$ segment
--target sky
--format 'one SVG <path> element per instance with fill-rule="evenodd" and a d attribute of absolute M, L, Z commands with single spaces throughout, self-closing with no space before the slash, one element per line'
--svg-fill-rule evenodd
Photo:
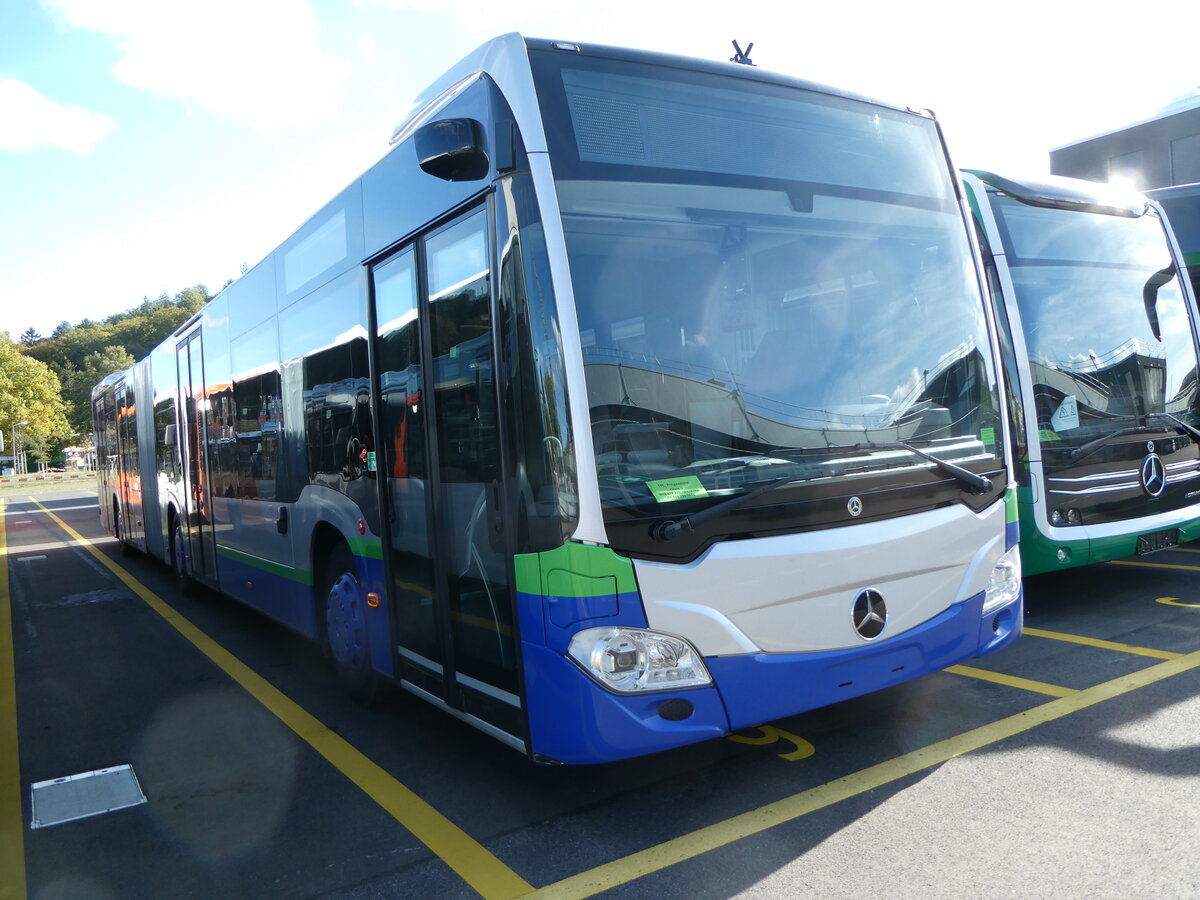
<path fill-rule="evenodd" d="M 1010 0 L 1002 5 L 936 0 L 828 0 L 762 3 L 656 0 L 451 0 L 0 0 L 0 329 L 15 338 L 29 328 L 48 336 L 61 321 L 97 320 L 199 283 L 214 291 L 268 254 L 326 202 L 386 152 L 390 135 L 418 94 L 443 71 L 492 36 L 506 33 L 649 49 L 725 61 L 736 39 L 760 67 L 937 112 L 956 164 L 1020 175 L 1048 172 L 1048 149 L 1142 120 L 1200 85 L 1195 40 L 1200 11 L 1194 0 L 1143 0 L 1134 6 L 1069 0 Z"/>

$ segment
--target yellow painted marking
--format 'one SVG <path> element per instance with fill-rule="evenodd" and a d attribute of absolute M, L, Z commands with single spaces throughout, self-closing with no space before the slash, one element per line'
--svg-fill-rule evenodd
<path fill-rule="evenodd" d="M 22 806 L 22 789 L 20 777 L 15 676 L 15 654 L 13 640 L 11 599 L 9 589 L 9 568 L 7 554 L 0 552 L 0 897 L 4 900 L 25 900 L 26 884 L 24 850 L 24 824 Z M 4 501 L 0 499 L 0 551 L 6 550 L 6 535 L 3 523 Z"/>
<path fill-rule="evenodd" d="M 1077 690 L 1048 683 L 961 665 L 949 666 L 942 671 L 950 673 L 1056 697 L 1066 697 L 1078 692 Z"/>
<path fill-rule="evenodd" d="M 1186 571 L 1200 571 L 1200 566 L 1193 566 L 1177 564 L 1156 563 L 1128 560 L 1112 560 L 1107 565 L 1124 566 Z"/>
<path fill-rule="evenodd" d="M 1024 732 L 1102 702 L 1200 667 L 1200 650 L 1071 694 L 1006 718 L 938 742 L 830 782 L 556 882 L 531 894 L 537 898 L 586 898 L 724 846 L 943 763 L 954 758 Z"/>
<path fill-rule="evenodd" d="M 780 758 L 792 761 L 804 759 L 812 756 L 815 752 L 814 746 L 808 741 L 784 730 L 771 725 L 761 725 L 753 728 L 761 733 L 757 738 L 734 733 L 725 735 L 727 740 L 748 745 L 768 745 L 783 741 L 794 744 L 795 750 L 784 753 L 778 754 Z"/>
<path fill-rule="evenodd" d="M 1044 638 L 1094 647 L 1109 650 L 1160 659 L 1169 660 L 1179 658 L 1182 654 L 1172 652 L 1140 647 L 1088 637 L 1026 627 L 1022 630 L 1024 635 Z"/>
<path fill-rule="evenodd" d="M 1175 597 L 1161 597 L 1156 599 L 1157 603 L 1165 605 L 1189 608 L 1200 608 L 1200 603 L 1194 603 L 1184 602 Z"/>
<path fill-rule="evenodd" d="M 30 497 L 47 515 L 183 636 L 228 675 L 352 781 L 485 898 L 514 898 L 532 890 L 531 886 L 446 817 L 230 653 L 157 596 L 38 501 Z"/>
<path fill-rule="evenodd" d="M 1170 549 L 1178 552 L 1193 553 L 1200 553 L 1200 549 L 1195 548 L 1175 547 Z"/>
<path fill-rule="evenodd" d="M 56 542 L 44 542 L 36 544 L 30 544 L 13 547 L 0 547 L 0 555 L 17 560 L 26 555 L 35 555 L 51 549 L 60 549 L 64 547 L 77 546 L 77 542 L 71 541 L 60 541 Z M 97 544 L 115 543 L 116 539 L 111 537 L 94 542 Z"/>

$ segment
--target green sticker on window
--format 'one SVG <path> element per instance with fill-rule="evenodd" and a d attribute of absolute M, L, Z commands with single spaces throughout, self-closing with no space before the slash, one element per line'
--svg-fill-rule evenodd
<path fill-rule="evenodd" d="M 1039 437 L 1041 442 L 1046 442 L 1061 441 L 1062 439 L 1057 433 L 1049 429 L 1039 429 Z"/>
<path fill-rule="evenodd" d="M 991 446 L 995 445 L 995 428 L 982 428 L 980 434 L 981 441 L 987 446 Z"/>
<path fill-rule="evenodd" d="M 676 478 L 662 479 L 645 482 L 659 504 L 687 499 L 703 498 L 708 496 L 708 492 L 697 476 L 685 476 Z"/>

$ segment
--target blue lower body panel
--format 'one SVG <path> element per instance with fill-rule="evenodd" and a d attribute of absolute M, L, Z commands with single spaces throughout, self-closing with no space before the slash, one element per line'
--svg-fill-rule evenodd
<path fill-rule="evenodd" d="M 564 655 L 543 646 L 523 645 L 526 676 L 526 693 L 533 753 L 560 762 L 574 764 L 602 763 L 641 755 L 722 736 L 730 730 L 724 706 L 715 687 L 621 695 L 604 690 Z M 685 699 L 693 705 L 694 713 L 684 721 L 670 721 L 659 716 L 660 705 L 671 699 Z"/>
<path fill-rule="evenodd" d="M 724 698 L 732 729 L 747 727 L 867 694 L 999 649 L 1017 639 L 1022 627 L 1022 597 L 986 617 L 982 617 L 983 594 L 948 609 L 920 626 L 879 644 L 819 653 L 789 654 L 761 654 L 707 658 L 705 662 Z"/>
<path fill-rule="evenodd" d="M 986 616 L 982 616 L 983 594 L 948 609 L 922 625 L 882 643 L 820 653 L 743 655 L 704 658 L 715 684 L 711 687 L 627 695 L 606 691 L 559 652 L 529 642 L 523 645 L 532 751 L 537 755 L 564 763 L 579 764 L 608 762 L 686 745 L 872 692 L 997 650 L 1016 640 L 1022 629 L 1023 597 Z M 693 706 L 691 714 L 679 720 L 664 718 L 659 710 L 667 700 L 685 700 Z"/>

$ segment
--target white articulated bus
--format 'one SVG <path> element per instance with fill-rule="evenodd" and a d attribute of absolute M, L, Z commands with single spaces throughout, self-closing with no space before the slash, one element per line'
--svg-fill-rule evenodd
<path fill-rule="evenodd" d="M 98 386 L 93 398 L 105 467 L 100 513 L 121 540 L 171 562 L 182 584 L 207 584 L 328 645 L 342 680 L 361 696 L 394 682 L 541 761 L 596 763 L 681 746 L 881 688 L 1004 646 L 1021 632 L 1022 604 L 998 355 L 964 202 L 934 117 L 745 66 L 507 35 L 484 45 L 435 82 L 395 134 L 393 150 L 143 361 Z"/>
<path fill-rule="evenodd" d="M 998 306 L 1013 424 L 1023 571 L 1028 575 L 1150 552 L 1200 537 L 1200 407 L 1195 304 L 1178 249 L 1158 207 L 1138 193 L 1075 179 L 1047 176 L 1034 180 L 1018 180 L 970 169 L 962 176 L 978 222 Z"/>

